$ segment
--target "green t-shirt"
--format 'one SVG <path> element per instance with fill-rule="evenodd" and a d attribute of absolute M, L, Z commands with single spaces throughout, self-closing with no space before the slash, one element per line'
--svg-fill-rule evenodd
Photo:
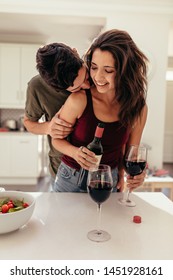
<path fill-rule="evenodd" d="M 38 75 L 34 77 L 28 82 L 27 95 L 25 107 L 25 113 L 29 120 L 34 121 L 38 121 L 43 115 L 46 121 L 50 121 L 59 110 L 66 100 L 70 93 L 66 90 L 62 91 L 57 91 L 45 83 L 42 78 Z M 48 141 L 50 149 L 49 152 L 49 162 L 50 160 L 49 166 L 51 175 L 55 177 L 61 158 L 61 153 L 60 153 L 52 146 L 51 142 L 51 138 L 48 134 Z"/>

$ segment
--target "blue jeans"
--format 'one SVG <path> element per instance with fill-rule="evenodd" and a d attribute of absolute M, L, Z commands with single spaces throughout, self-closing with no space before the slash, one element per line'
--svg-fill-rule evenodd
<path fill-rule="evenodd" d="M 81 169 L 79 171 L 75 169 L 70 167 L 63 162 L 62 161 L 58 169 L 58 170 L 53 186 L 53 191 L 56 192 L 87 192 L 87 187 L 86 187 L 88 172 L 87 170 Z M 116 187 L 118 180 L 118 169 L 116 168 L 114 169 L 112 169 L 113 183 L 113 192 L 115 192 L 117 191 Z"/>

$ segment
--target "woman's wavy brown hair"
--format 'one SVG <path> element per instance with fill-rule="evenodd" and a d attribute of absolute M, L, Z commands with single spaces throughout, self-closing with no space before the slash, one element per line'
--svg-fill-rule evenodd
<path fill-rule="evenodd" d="M 141 114 L 142 109 L 146 103 L 147 81 L 147 64 L 148 60 L 146 56 L 141 52 L 127 32 L 115 29 L 113 29 L 103 33 L 96 38 L 84 56 L 84 59 L 90 70 L 90 68 L 93 54 L 96 49 L 100 49 L 102 51 L 108 51 L 113 55 L 115 62 L 116 75 L 115 80 L 115 92 L 117 100 L 120 104 L 119 119 L 123 125 L 133 126 L 135 121 Z"/>

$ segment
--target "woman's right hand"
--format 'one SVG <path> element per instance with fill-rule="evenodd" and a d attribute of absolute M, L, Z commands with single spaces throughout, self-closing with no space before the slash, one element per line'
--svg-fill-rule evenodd
<path fill-rule="evenodd" d="M 90 150 L 83 146 L 80 146 L 82 147 L 76 149 L 73 157 L 81 167 L 87 170 L 89 170 L 89 168 L 94 167 L 95 167 L 97 163 L 97 159 L 94 153 L 90 151 Z"/>

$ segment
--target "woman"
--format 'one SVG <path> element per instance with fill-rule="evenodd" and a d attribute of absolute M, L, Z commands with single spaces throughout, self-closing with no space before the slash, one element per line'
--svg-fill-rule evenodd
<path fill-rule="evenodd" d="M 148 59 L 145 56 L 138 48 L 127 32 L 114 29 L 105 32 L 95 39 L 84 58 L 89 69 L 92 82 L 92 86 L 89 90 L 72 93 L 67 100 L 61 111 L 60 118 L 70 123 L 75 126 L 69 140 L 53 139 L 52 143 L 55 148 L 64 154 L 61 164 L 58 170 L 54 191 L 80 191 L 82 187 L 79 182 L 80 174 L 80 168 L 88 170 L 96 161 L 94 154 L 86 148 L 87 144 L 91 142 L 94 136 L 94 132 L 98 122 L 102 121 L 106 124 L 102 140 L 102 143 L 104 152 L 101 163 L 107 164 L 111 166 L 115 187 L 118 181 L 118 187 L 122 192 L 124 184 L 124 173 L 122 165 L 122 158 L 127 146 L 134 144 L 136 145 L 140 143 L 147 116 L 147 107 L 145 99 L 146 98 L 147 82 L 146 78 L 147 70 L 146 64 Z M 133 187 L 137 187 L 134 183 Z"/>

